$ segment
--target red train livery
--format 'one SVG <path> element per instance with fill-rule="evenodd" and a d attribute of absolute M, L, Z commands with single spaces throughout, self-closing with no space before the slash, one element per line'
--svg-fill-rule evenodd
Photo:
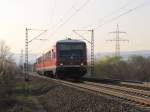
<path fill-rule="evenodd" d="M 78 40 L 66 39 L 67 40 L 63 40 L 57 41 L 55 46 L 50 50 L 37 59 L 36 60 L 35 67 L 37 72 L 40 74 L 46 75 L 51 77 L 64 78 L 79 78 L 86 74 L 87 70 L 86 65 L 87 67 L 87 52 L 86 43 L 83 41 Z"/>

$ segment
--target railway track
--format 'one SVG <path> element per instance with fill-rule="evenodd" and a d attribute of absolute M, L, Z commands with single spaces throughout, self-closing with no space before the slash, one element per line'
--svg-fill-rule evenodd
<path fill-rule="evenodd" d="M 66 85 L 71 85 L 71 86 L 80 88 L 89 90 L 95 92 L 103 94 L 105 94 L 116 97 L 126 100 L 131 101 L 136 104 L 148 107 L 150 107 L 150 98 L 148 97 L 146 98 L 145 96 L 148 96 L 146 95 L 144 93 L 144 98 L 143 95 L 137 95 L 137 90 L 135 95 L 134 93 L 132 94 L 130 94 L 126 92 L 126 93 L 122 91 L 126 91 L 118 88 L 117 89 L 113 87 L 113 88 L 109 86 L 109 87 L 105 85 L 104 84 L 102 88 L 102 86 L 97 86 L 96 84 L 96 86 L 92 84 L 85 84 L 88 82 L 84 83 L 73 83 L 62 81 L 58 81 Z"/>
<path fill-rule="evenodd" d="M 98 87 L 111 89 L 117 91 L 121 91 L 121 92 L 129 94 L 143 97 L 148 98 L 150 98 L 150 91 L 143 90 L 137 89 L 126 87 L 116 85 L 104 84 L 90 82 L 84 81 L 84 83 L 91 85 L 98 86 Z"/>
<path fill-rule="evenodd" d="M 136 105 L 138 105 L 148 108 L 150 108 L 150 92 L 148 91 L 142 90 L 131 88 L 126 87 L 122 87 L 114 85 L 103 84 L 90 82 L 85 81 L 76 83 L 66 81 L 62 80 L 54 79 L 50 79 L 51 80 L 64 85 L 75 88 L 82 89 L 97 93 L 99 94 L 103 94 L 108 95 L 114 97 L 116 97 L 122 100 L 127 101 Z M 38 77 L 44 78 L 46 77 L 40 76 Z M 45 78 L 47 79 L 49 80 L 49 78 Z"/>
<path fill-rule="evenodd" d="M 122 86 L 131 87 L 137 89 L 141 89 L 150 91 L 150 83 L 144 83 L 140 84 L 136 83 L 122 82 L 121 81 L 120 86 Z"/>
<path fill-rule="evenodd" d="M 144 82 L 140 84 L 141 83 L 136 83 L 126 82 L 122 82 L 120 83 L 126 85 L 124 84 L 129 85 L 137 86 L 144 87 L 147 88 L 145 87 L 150 88 L 150 83 L 146 82 Z"/>

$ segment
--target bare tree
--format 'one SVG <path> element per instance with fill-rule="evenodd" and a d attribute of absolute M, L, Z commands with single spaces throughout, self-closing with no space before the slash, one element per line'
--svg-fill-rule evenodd
<path fill-rule="evenodd" d="M 13 62 L 12 57 L 12 52 L 11 54 L 10 49 L 5 43 L 5 41 L 0 41 L 0 108 L 7 104 L 6 102 L 10 102 L 11 97 L 14 89 L 15 87 L 15 82 L 14 77 L 16 69 L 16 64 Z"/>
<path fill-rule="evenodd" d="M 7 67 L 11 65 L 10 64 L 12 63 L 12 55 L 10 51 L 10 49 L 5 43 L 5 41 L 0 41 L 0 74 L 2 74 L 7 71 Z"/>

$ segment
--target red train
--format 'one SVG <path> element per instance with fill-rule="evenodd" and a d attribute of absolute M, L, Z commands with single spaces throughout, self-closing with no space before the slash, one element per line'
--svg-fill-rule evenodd
<path fill-rule="evenodd" d="M 36 70 L 39 74 L 43 74 L 47 76 L 61 78 L 79 78 L 86 74 L 87 70 L 86 65 L 87 67 L 87 52 L 86 43 L 82 41 L 78 40 L 73 40 L 69 38 L 69 39 L 57 41 L 53 48 L 46 53 L 44 54 L 36 60 L 35 66 Z"/>

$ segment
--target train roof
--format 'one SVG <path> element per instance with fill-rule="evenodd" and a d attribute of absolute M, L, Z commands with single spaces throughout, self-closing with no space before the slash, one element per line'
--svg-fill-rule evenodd
<path fill-rule="evenodd" d="M 70 43 L 85 43 L 85 42 L 80 40 L 68 38 L 69 39 L 61 40 L 57 41 L 57 43 L 67 43 L 65 42 Z"/>

